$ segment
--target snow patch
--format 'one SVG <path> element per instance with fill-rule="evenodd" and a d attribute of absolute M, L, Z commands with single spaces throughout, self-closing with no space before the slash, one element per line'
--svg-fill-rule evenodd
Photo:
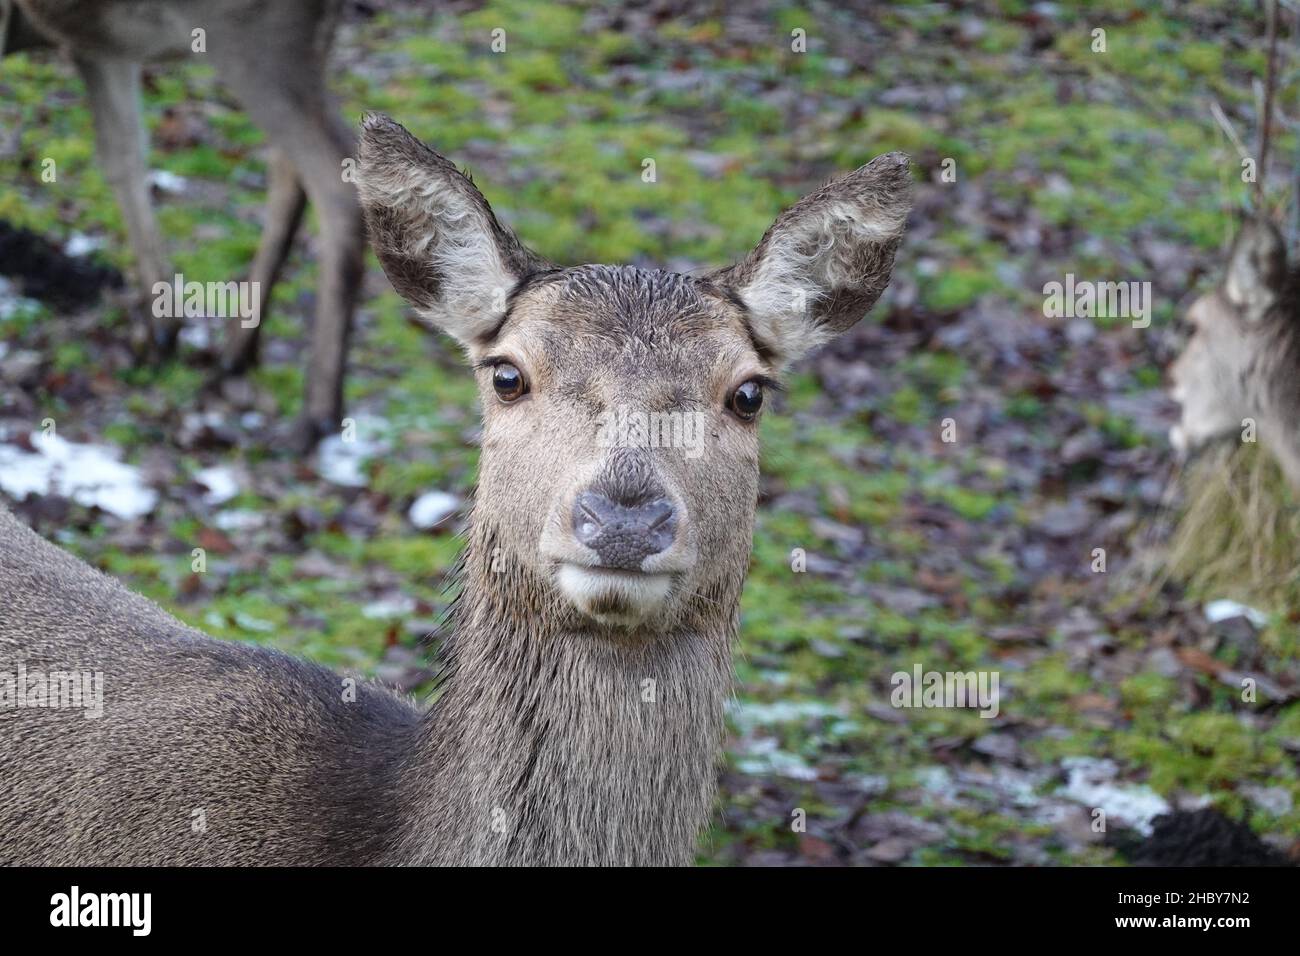
<path fill-rule="evenodd" d="M 214 517 L 213 524 L 219 529 L 225 531 L 246 531 L 258 529 L 266 524 L 266 516 L 262 513 L 246 509 L 236 509 L 218 512 Z"/>
<path fill-rule="evenodd" d="M 460 499 L 455 495 L 441 491 L 431 491 L 422 494 L 415 500 L 408 512 L 408 517 L 413 526 L 422 530 L 432 529 L 456 512 L 460 505 Z"/>
<path fill-rule="evenodd" d="M 386 619 L 406 616 L 414 613 L 416 606 L 414 599 L 404 595 L 396 595 L 371 602 L 362 608 L 362 615 L 368 619 Z"/>
<path fill-rule="evenodd" d="M 70 257 L 78 257 L 87 255 L 92 252 L 104 247 L 106 241 L 101 237 L 93 237 L 80 232 L 74 232 L 64 244 L 63 253 Z"/>
<path fill-rule="evenodd" d="M 342 434 L 333 434 L 321 440 L 317 452 L 317 471 L 324 479 L 334 484 L 346 487 L 363 488 L 370 483 L 363 467 L 368 460 L 387 451 L 392 445 L 384 436 L 386 423 L 372 416 L 357 421 L 354 432 L 346 437 Z"/>
<path fill-rule="evenodd" d="M 213 346 L 214 340 L 210 329 L 205 321 L 199 321 L 194 323 L 183 326 L 179 333 L 179 338 L 182 343 L 197 350 L 204 350 Z"/>
<path fill-rule="evenodd" d="M 758 727 L 789 723 L 809 718 L 844 717 L 843 709 L 817 701 L 783 701 L 767 704 L 733 701 L 729 707 L 730 716 L 740 731 L 746 735 Z"/>
<path fill-rule="evenodd" d="M 21 314 L 26 314 L 39 310 L 40 304 L 35 300 L 21 295 L 14 284 L 10 280 L 0 277 L 0 321 L 8 321 Z"/>
<path fill-rule="evenodd" d="M 775 775 L 805 781 L 817 779 L 819 773 L 800 756 L 780 750 L 775 739 L 767 739 L 754 741 L 745 748 L 746 755 L 737 761 L 737 768 L 743 773 L 760 776 Z"/>
<path fill-rule="evenodd" d="M 1256 609 L 1228 599 L 1221 599 L 1208 602 L 1205 606 L 1204 613 L 1207 620 L 1211 623 L 1216 623 L 1237 617 L 1246 617 L 1256 628 L 1261 628 L 1267 624 L 1268 619 L 1267 615 Z"/>
<path fill-rule="evenodd" d="M 1165 800 L 1148 787 L 1141 785 L 1126 785 L 1115 781 L 1119 769 L 1113 760 L 1086 757 L 1068 757 L 1061 762 L 1067 774 L 1067 783 L 1057 793 L 1090 809 L 1102 809 L 1109 820 L 1117 820 L 1130 826 L 1145 836 L 1150 835 L 1154 818 L 1172 809 Z"/>
<path fill-rule="evenodd" d="M 118 450 L 105 446 L 71 443 L 56 435 L 34 432 L 29 436 L 34 453 L 12 445 L 0 444 L 0 488 L 18 501 L 30 494 L 65 496 L 86 507 L 95 507 L 123 519 L 138 518 L 152 511 L 158 500 L 158 493 L 145 484 L 138 469 L 120 461 Z M 0 443 L 8 436 L 0 432 Z"/>
<path fill-rule="evenodd" d="M 189 182 L 185 177 L 163 170 L 151 170 L 147 177 L 150 185 L 161 192 L 175 194 L 180 194 L 186 191 Z"/>
<path fill-rule="evenodd" d="M 222 466 L 213 466 L 196 471 L 193 478 L 207 489 L 203 496 L 203 501 L 210 506 L 218 506 L 234 498 L 240 491 L 239 483 L 234 473 L 230 468 Z"/>

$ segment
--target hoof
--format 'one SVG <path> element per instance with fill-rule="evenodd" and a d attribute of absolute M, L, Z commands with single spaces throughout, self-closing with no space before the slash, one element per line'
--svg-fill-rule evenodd
<path fill-rule="evenodd" d="M 218 365 L 222 374 L 230 376 L 237 376 L 245 374 L 259 365 L 259 352 L 256 339 L 251 339 L 247 344 L 241 343 L 232 347 L 228 346 L 221 354 Z"/>

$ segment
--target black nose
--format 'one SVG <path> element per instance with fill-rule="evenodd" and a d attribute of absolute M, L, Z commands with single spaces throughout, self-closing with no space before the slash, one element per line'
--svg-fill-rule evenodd
<path fill-rule="evenodd" d="M 660 497 L 631 506 L 620 504 L 597 492 L 585 490 L 575 500 L 572 519 L 574 534 L 578 541 L 597 552 L 602 566 L 628 570 L 640 570 L 643 559 L 666 550 L 673 542 L 676 532 L 676 516 L 674 508 L 666 498 Z"/>

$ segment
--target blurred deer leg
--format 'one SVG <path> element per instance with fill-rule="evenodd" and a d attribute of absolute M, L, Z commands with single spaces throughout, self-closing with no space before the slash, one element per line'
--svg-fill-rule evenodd
<path fill-rule="evenodd" d="M 268 190 L 265 224 L 257 253 L 251 269 L 250 279 L 257 284 L 257 323 L 247 327 L 242 321 L 229 327 L 220 368 L 227 373 L 240 374 L 257 363 L 261 322 L 267 314 L 273 290 L 302 219 L 306 202 L 306 194 L 300 182 L 293 164 L 281 149 L 273 147 L 268 163 Z"/>
<path fill-rule="evenodd" d="M 365 229 L 353 184 L 342 179 L 342 161 L 352 153 L 353 135 L 334 120 L 317 133 L 328 138 L 333 150 L 314 154 L 317 161 L 305 168 L 306 188 L 316 208 L 321 228 L 321 254 L 316 319 L 313 327 L 305 404 L 299 430 L 299 444 L 303 447 L 313 445 L 318 438 L 340 427 L 344 373 L 354 309 L 364 270 Z"/>
<path fill-rule="evenodd" d="M 149 346 L 157 354 L 165 355 L 173 353 L 180 323 L 177 316 L 154 316 L 150 303 L 156 283 L 172 283 L 171 272 L 150 203 L 145 137 L 140 112 L 140 64 L 129 60 L 78 55 L 73 59 L 85 83 L 93 117 L 98 157 L 106 178 L 116 195 L 124 218 L 140 284 L 139 298 L 148 331 Z"/>
<path fill-rule="evenodd" d="M 322 435 L 340 428 L 344 369 L 352 316 L 364 269 L 365 233 L 354 185 L 344 178 L 344 161 L 352 154 L 353 136 L 338 120 L 324 86 L 323 71 L 301 61 L 288 70 L 272 55 L 217 68 L 250 115 L 294 165 L 300 182 L 316 212 L 321 231 L 316 310 L 303 409 L 294 436 L 299 451 L 309 449 Z"/>

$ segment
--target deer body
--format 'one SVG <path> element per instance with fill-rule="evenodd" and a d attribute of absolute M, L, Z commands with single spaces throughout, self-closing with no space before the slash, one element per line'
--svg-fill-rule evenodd
<path fill-rule="evenodd" d="M 338 119 L 325 84 L 326 63 L 341 0 L 297 0 L 267 4 L 256 0 L 103 0 L 0 0 L 0 26 L 9 21 L 14 46 L 53 45 L 67 52 L 85 84 L 94 122 L 98 159 L 121 208 L 135 262 L 142 314 L 149 327 L 149 347 L 162 355 L 172 352 L 180 325 L 177 316 L 154 316 L 151 299 L 156 284 L 170 285 L 174 278 L 150 202 L 144 128 L 140 102 L 141 63 L 194 56 L 212 64 L 219 78 L 270 141 L 266 222 L 248 279 L 256 284 L 257 322 L 232 322 L 221 362 L 224 372 L 240 373 L 257 361 L 261 321 L 310 197 L 321 225 L 321 259 L 305 401 L 295 438 L 303 448 L 339 426 L 344 368 L 353 310 L 363 271 L 364 236 L 354 186 L 343 178 L 343 161 L 352 154 L 353 137 Z M 233 276 L 188 276 L 188 280 L 228 282 Z"/>
<path fill-rule="evenodd" d="M 906 157 L 890 153 L 788 209 L 744 262 L 702 278 L 623 267 L 550 265 L 524 248 L 456 168 L 387 118 L 369 117 L 361 141 L 361 198 L 377 254 L 391 280 L 424 319 L 455 336 L 473 359 L 485 414 L 479 480 L 457 597 L 441 655 L 440 693 L 427 712 L 376 686 L 349 687 L 332 672 L 266 649 L 215 641 L 183 625 L 0 513 L 0 668 L 102 672 L 104 716 L 89 720 L 76 710 L 0 709 L 0 863 L 256 863 L 685 864 L 709 816 L 758 489 L 757 417 L 764 383 L 787 361 L 858 320 L 885 287 L 910 203 Z M 607 411 L 626 408 L 699 417 L 707 440 L 689 450 L 601 439 L 599 426 Z"/>

